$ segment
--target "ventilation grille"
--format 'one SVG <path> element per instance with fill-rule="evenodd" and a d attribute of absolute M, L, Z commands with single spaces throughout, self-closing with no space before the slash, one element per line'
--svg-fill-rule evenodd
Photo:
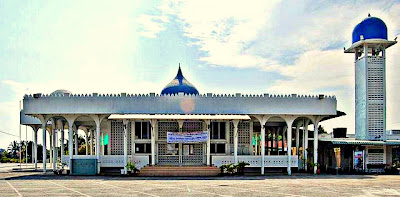
<path fill-rule="evenodd" d="M 239 122 L 238 127 L 238 144 L 241 145 L 248 145 L 250 142 L 250 122 Z M 230 140 L 230 144 L 232 144 L 234 143 L 233 124 L 231 121 L 229 130 L 230 132 L 230 136 L 229 134 Z"/>
<path fill-rule="evenodd" d="M 167 136 L 167 132 L 175 132 L 179 130 L 179 127 L 178 122 L 174 121 L 162 121 L 158 122 L 158 139 L 161 140 L 166 140 Z"/>
<path fill-rule="evenodd" d="M 368 57 L 367 90 L 368 106 L 367 104 L 368 116 L 368 131 L 369 139 L 374 140 L 378 140 L 382 138 L 384 134 L 385 122 L 384 120 L 385 116 L 385 107 L 384 105 L 385 99 L 384 68 L 384 62 L 382 57 Z"/>
<path fill-rule="evenodd" d="M 123 155 L 124 153 L 124 133 L 123 122 L 119 120 L 114 120 L 112 121 L 111 122 L 111 154 L 114 155 Z M 128 151 L 127 154 L 130 155 L 131 155 L 132 142 L 131 133 L 131 123 L 128 123 L 127 128 Z"/>

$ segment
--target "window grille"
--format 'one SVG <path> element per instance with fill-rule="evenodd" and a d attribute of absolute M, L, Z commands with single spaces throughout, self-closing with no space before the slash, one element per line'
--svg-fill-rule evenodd
<path fill-rule="evenodd" d="M 120 120 L 112 120 L 111 123 L 111 154 L 114 155 L 123 155 L 124 153 L 124 133 L 123 122 Z M 128 123 L 127 128 L 127 134 L 128 150 L 127 154 L 130 155 L 131 153 L 132 140 L 131 135 L 131 123 Z"/>

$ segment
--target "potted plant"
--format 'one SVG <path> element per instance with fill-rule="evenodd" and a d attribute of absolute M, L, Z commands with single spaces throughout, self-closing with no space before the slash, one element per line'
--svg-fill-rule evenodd
<path fill-rule="evenodd" d="M 310 164 L 312 167 L 313 169 L 316 165 L 317 169 L 317 175 L 320 175 L 320 165 L 317 163 L 315 163 L 311 162 Z"/>
<path fill-rule="evenodd" d="M 227 173 L 228 171 L 227 172 L 228 167 L 232 164 L 224 164 L 219 167 L 220 169 L 220 174 L 223 175 Z"/>
<path fill-rule="evenodd" d="M 227 166 L 227 173 L 228 171 L 229 175 L 233 175 L 236 171 L 237 170 L 236 165 L 230 164 Z"/>
<path fill-rule="evenodd" d="M 238 174 L 240 175 L 244 175 L 244 168 L 249 165 L 250 165 L 250 164 L 244 161 L 242 161 L 238 163 L 234 165 L 236 166 L 235 167 L 236 169 Z"/>
<path fill-rule="evenodd" d="M 58 166 L 62 168 L 56 168 L 58 169 L 53 172 L 58 175 L 62 175 L 65 174 L 65 169 L 64 169 L 67 164 L 64 162 L 65 163 L 60 162 L 59 161 Z"/>
<path fill-rule="evenodd" d="M 137 175 L 138 171 L 139 172 L 141 171 L 137 168 L 135 163 L 133 162 L 128 162 L 126 166 L 128 175 Z"/>

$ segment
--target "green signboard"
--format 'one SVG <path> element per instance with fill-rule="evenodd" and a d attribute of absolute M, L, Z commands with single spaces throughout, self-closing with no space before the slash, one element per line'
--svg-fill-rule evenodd
<path fill-rule="evenodd" d="M 96 175 L 97 171 L 97 159 L 72 159 L 72 170 L 71 174 L 74 175 Z"/>

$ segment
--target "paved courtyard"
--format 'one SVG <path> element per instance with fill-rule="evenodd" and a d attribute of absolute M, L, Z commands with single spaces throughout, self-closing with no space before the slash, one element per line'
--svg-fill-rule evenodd
<path fill-rule="evenodd" d="M 400 196 L 400 176 L 396 175 L 341 175 L 337 176 L 331 175 L 321 175 L 317 176 L 305 174 L 294 174 L 293 176 L 279 175 L 231 177 L 205 177 L 201 178 L 167 177 L 154 178 L 136 177 L 70 176 L 55 176 L 50 173 L 34 172 L 29 171 L 29 166 L 25 167 L 22 172 L 13 172 L 12 168 L 17 169 L 20 167 L 16 164 L 0 164 L 0 196 L 175 196 L 173 197 L 183 196 L 296 196 Z"/>

